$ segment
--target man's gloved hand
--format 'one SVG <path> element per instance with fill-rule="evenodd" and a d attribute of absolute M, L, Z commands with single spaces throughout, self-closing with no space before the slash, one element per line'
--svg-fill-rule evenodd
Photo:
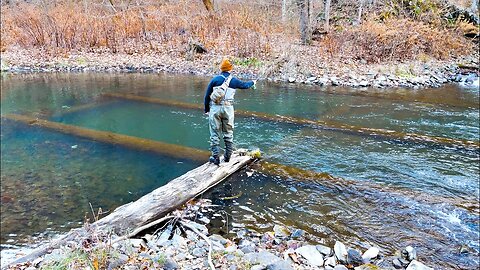
<path fill-rule="evenodd" d="M 256 90 L 256 86 L 257 80 L 253 80 L 253 84 L 254 83 L 252 87 L 250 87 L 254 90 Z"/>

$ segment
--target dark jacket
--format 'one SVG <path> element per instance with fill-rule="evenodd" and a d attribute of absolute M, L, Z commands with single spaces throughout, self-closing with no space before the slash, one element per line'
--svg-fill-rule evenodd
<path fill-rule="evenodd" d="M 221 75 L 218 75 L 213 78 L 212 79 L 208 85 L 206 91 L 204 99 L 204 109 L 205 113 L 209 112 L 210 108 L 210 95 L 211 95 L 213 91 L 213 87 L 219 86 L 223 84 L 225 80 L 230 74 L 229 72 L 222 72 Z M 230 82 L 229 86 L 230 88 L 241 89 L 247 89 L 253 86 L 254 82 L 252 81 L 244 82 L 237 79 L 237 78 L 233 77 Z M 224 77 L 221 76 L 223 75 Z"/>

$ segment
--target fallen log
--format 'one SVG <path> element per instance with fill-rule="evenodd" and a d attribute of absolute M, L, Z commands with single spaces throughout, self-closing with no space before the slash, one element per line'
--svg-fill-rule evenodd
<path fill-rule="evenodd" d="M 124 234 L 135 229 L 158 219 L 162 217 L 221 182 L 229 176 L 251 162 L 253 158 L 247 154 L 246 150 L 236 150 L 228 163 L 223 162 L 218 166 L 210 163 L 206 163 L 178 177 L 137 200 L 119 207 L 110 214 L 92 224 L 97 230 L 111 231 L 111 230 L 119 234 Z M 5 267 L 4 270 L 13 265 L 35 260 L 37 258 L 44 255 L 83 234 L 84 229 L 74 229 L 54 242 L 40 247 L 35 250 L 30 254 L 16 260 Z"/>
<path fill-rule="evenodd" d="M 93 223 L 100 228 L 108 227 L 118 233 L 125 233 L 127 230 L 141 226 L 159 218 L 172 211 L 198 195 L 203 193 L 207 190 L 216 185 L 232 174 L 252 161 L 252 157 L 246 154 L 246 150 L 239 150 L 233 154 L 231 160 L 227 163 L 223 162 L 218 166 L 207 163 L 188 172 L 165 185 L 144 196 L 135 202 L 121 206 L 107 216 Z"/>

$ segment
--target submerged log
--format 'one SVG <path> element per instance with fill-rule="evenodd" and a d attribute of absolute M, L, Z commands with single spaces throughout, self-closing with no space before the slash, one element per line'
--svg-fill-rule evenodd
<path fill-rule="evenodd" d="M 329 130 L 342 132 L 344 133 L 363 136 L 368 136 L 398 141 L 438 145 L 451 147 L 462 148 L 473 150 L 479 150 L 480 144 L 478 141 L 465 140 L 448 138 L 421 134 L 400 132 L 392 130 L 356 126 L 332 121 L 326 121 L 306 119 L 288 116 L 274 115 L 261 112 L 256 112 L 236 110 L 234 114 L 241 116 L 248 117 L 252 117 L 263 120 L 310 126 L 314 126 Z M 102 95 L 107 97 L 130 100 L 188 109 L 202 110 L 203 106 L 199 104 L 194 104 L 148 97 L 129 94 L 107 93 Z"/>
<path fill-rule="evenodd" d="M 442 202 L 458 206 L 476 213 L 480 212 L 478 205 L 471 205 L 475 198 L 459 198 L 461 197 L 452 198 L 441 196 L 427 195 L 411 190 L 403 190 L 396 187 L 393 189 L 385 185 L 373 183 L 367 183 L 363 181 L 348 180 L 343 178 L 333 176 L 326 172 L 320 172 L 305 170 L 300 168 L 269 162 L 262 162 L 255 168 L 260 172 L 274 176 L 278 175 L 287 178 L 292 178 L 304 181 L 312 181 L 316 183 L 327 184 L 343 188 L 350 188 L 357 187 L 358 190 L 380 190 L 391 193 L 401 193 L 405 196 L 431 202 Z M 209 155 L 208 151 L 182 146 L 169 144 L 108 132 L 106 137 L 105 132 L 86 129 L 37 119 L 30 117 L 10 114 L 4 116 L 5 118 L 26 123 L 54 129 L 54 130 L 69 134 L 76 135 L 108 143 L 119 144 L 137 150 L 147 150 L 156 152 L 163 155 L 168 155 L 175 158 L 183 158 L 195 160 L 206 160 Z"/>
<path fill-rule="evenodd" d="M 81 137 L 112 144 L 117 144 L 137 150 L 154 152 L 159 154 L 166 155 L 176 158 L 185 158 L 198 161 L 204 161 L 208 159 L 209 153 L 208 151 L 160 142 L 126 135 L 103 131 L 99 131 L 60 123 L 18 114 L 7 114 L 1 117 L 3 117 L 7 119 L 54 130 L 67 134 L 75 135 Z"/>

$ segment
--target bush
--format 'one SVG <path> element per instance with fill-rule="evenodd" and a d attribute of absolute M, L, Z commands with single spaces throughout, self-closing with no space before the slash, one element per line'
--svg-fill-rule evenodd
<path fill-rule="evenodd" d="M 399 61 L 413 59 L 419 59 L 419 57 L 427 55 L 440 59 L 445 59 L 450 57 L 467 53 L 472 50 L 472 43 L 467 41 L 462 35 L 451 30 L 444 30 L 430 26 L 421 22 L 410 20 L 412 19 L 390 19 L 382 23 L 372 20 L 367 21 L 358 27 L 348 29 L 344 31 L 331 34 L 322 42 L 326 53 L 333 55 L 345 55 L 357 59 L 363 59 L 369 62 L 391 61 L 395 60 Z"/>

